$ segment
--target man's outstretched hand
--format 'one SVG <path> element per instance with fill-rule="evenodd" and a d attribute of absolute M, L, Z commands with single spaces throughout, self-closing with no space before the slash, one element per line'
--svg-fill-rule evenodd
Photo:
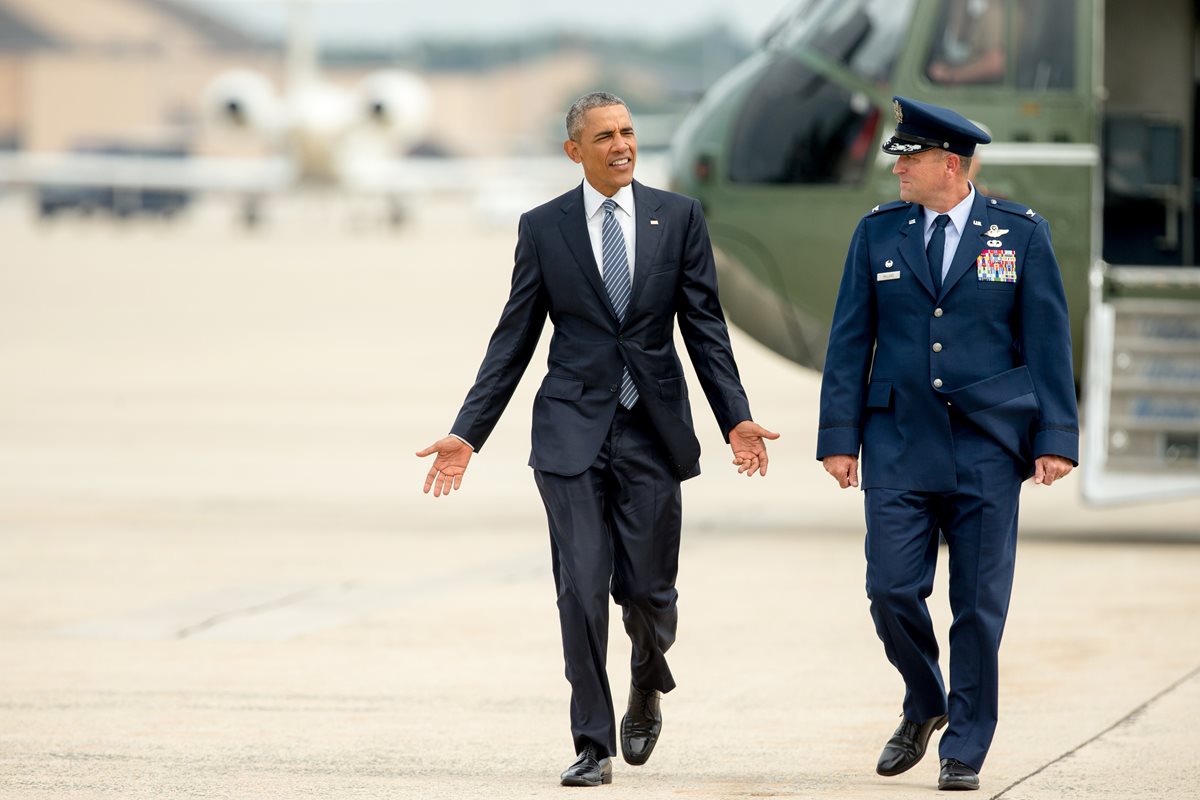
<path fill-rule="evenodd" d="M 435 498 L 447 494 L 460 488 L 467 467 L 473 452 L 472 448 L 456 436 L 446 436 L 423 450 L 416 453 L 418 457 L 426 457 L 436 452 L 437 456 L 427 476 L 423 491 L 428 494 L 432 487 Z"/>
<path fill-rule="evenodd" d="M 780 434 L 769 431 L 751 420 L 744 420 L 729 432 L 729 441 L 734 457 L 732 463 L 738 466 L 738 473 L 751 477 L 756 471 L 762 476 L 767 475 L 768 459 L 764 439 L 774 440 L 779 438 Z"/>

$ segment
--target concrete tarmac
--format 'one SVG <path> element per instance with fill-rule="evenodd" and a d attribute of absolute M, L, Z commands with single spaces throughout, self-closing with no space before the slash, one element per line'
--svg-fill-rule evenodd
<path fill-rule="evenodd" d="M 902 686 L 874 634 L 863 589 L 861 494 L 837 489 L 813 458 L 819 380 L 733 331 L 734 346 L 757 420 L 781 432 L 766 480 L 739 477 L 693 379 L 693 404 L 704 450 L 703 475 L 685 484 L 679 639 L 669 656 L 680 687 L 664 699 L 665 731 L 650 763 L 637 769 L 617 761 L 612 787 L 561 789 L 556 778 L 573 757 L 545 520 L 526 462 L 531 398 L 543 372 L 545 341 L 493 439 L 474 459 L 461 492 L 438 501 L 419 492 L 427 466 L 412 453 L 445 433 L 472 378 L 507 291 L 516 226 L 488 227 L 451 204 L 428 207 L 400 235 L 384 230 L 362 209 L 304 201 L 257 235 L 237 230 L 218 206 L 171 225 L 71 222 L 39 227 L 10 201 L 0 214 L 0 708 L 0 798 L 531 798 L 587 795 L 608 798 L 920 798 L 936 796 L 936 756 L 896 779 L 874 775 L 874 759 L 898 721 Z M 1022 799 L 1196 797 L 1200 662 L 1200 500 L 1096 510 L 1082 506 L 1074 476 L 1051 488 L 1025 487 L 1016 584 L 1002 656 L 1001 721 L 978 796 Z M 614 612 L 609 675 L 619 704 L 628 681 L 628 641 Z M 931 605 L 942 643 L 949 623 L 943 563 Z"/>

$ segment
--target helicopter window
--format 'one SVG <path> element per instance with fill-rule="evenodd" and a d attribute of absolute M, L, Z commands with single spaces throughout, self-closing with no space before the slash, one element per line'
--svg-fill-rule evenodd
<path fill-rule="evenodd" d="M 943 85 L 1006 85 L 1024 89 L 1068 89 L 1074 86 L 1074 60 L 1075 0 L 947 0 L 942 6 L 925 69 L 927 76 L 932 82 Z"/>
<path fill-rule="evenodd" d="M 768 41 L 770 45 L 788 49 L 806 46 L 843 65 L 855 74 L 868 80 L 884 82 L 889 78 L 904 41 L 915 0 L 810 0 L 796 6 Z"/>
<path fill-rule="evenodd" d="M 764 72 L 748 94 L 732 140 L 730 162 L 730 180 L 734 182 L 768 184 L 835 184 L 858 183 L 864 177 L 877 143 L 880 120 L 879 112 L 863 94 L 851 92 L 789 57 L 781 54 Z"/>
<path fill-rule="evenodd" d="M 1017 37 L 1016 84 L 1018 88 L 1039 90 L 1050 89 L 1072 89 L 1075 84 L 1075 0 L 1022 0 L 1018 4 L 1018 18 L 1032 34 Z"/>
<path fill-rule="evenodd" d="M 926 66 L 926 73 L 933 82 L 941 84 L 967 85 L 1000 84 L 1004 82 L 1007 63 L 1007 26 L 1004 0 L 948 0 L 943 6 L 939 24 L 935 30 L 930 56 Z"/>

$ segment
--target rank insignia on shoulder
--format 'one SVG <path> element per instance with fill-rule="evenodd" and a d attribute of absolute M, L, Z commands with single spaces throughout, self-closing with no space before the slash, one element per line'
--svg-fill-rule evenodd
<path fill-rule="evenodd" d="M 1037 213 L 1032 209 L 1026 209 L 1028 210 L 1024 213 L 1028 216 L 1033 216 Z"/>

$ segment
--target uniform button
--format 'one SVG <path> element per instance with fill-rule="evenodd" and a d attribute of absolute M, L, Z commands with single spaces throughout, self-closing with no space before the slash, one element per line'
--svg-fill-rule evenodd
<path fill-rule="evenodd" d="M 942 381 L 939 377 L 939 379 L 934 379 L 933 384 L 934 388 L 940 388 L 944 385 Z"/>
<path fill-rule="evenodd" d="M 941 352 L 943 348 L 941 342 L 935 342 L 932 346 L 933 352 L 937 353 Z"/>
<path fill-rule="evenodd" d="M 623 343 L 624 339 L 623 336 L 618 336 L 618 341 L 619 343 Z"/>
<path fill-rule="evenodd" d="M 934 312 L 933 312 L 935 317 L 942 317 L 944 312 L 941 308 L 935 308 Z"/>
<path fill-rule="evenodd" d="M 616 393 L 619 389 L 619 384 L 614 384 L 610 386 L 610 392 Z"/>

